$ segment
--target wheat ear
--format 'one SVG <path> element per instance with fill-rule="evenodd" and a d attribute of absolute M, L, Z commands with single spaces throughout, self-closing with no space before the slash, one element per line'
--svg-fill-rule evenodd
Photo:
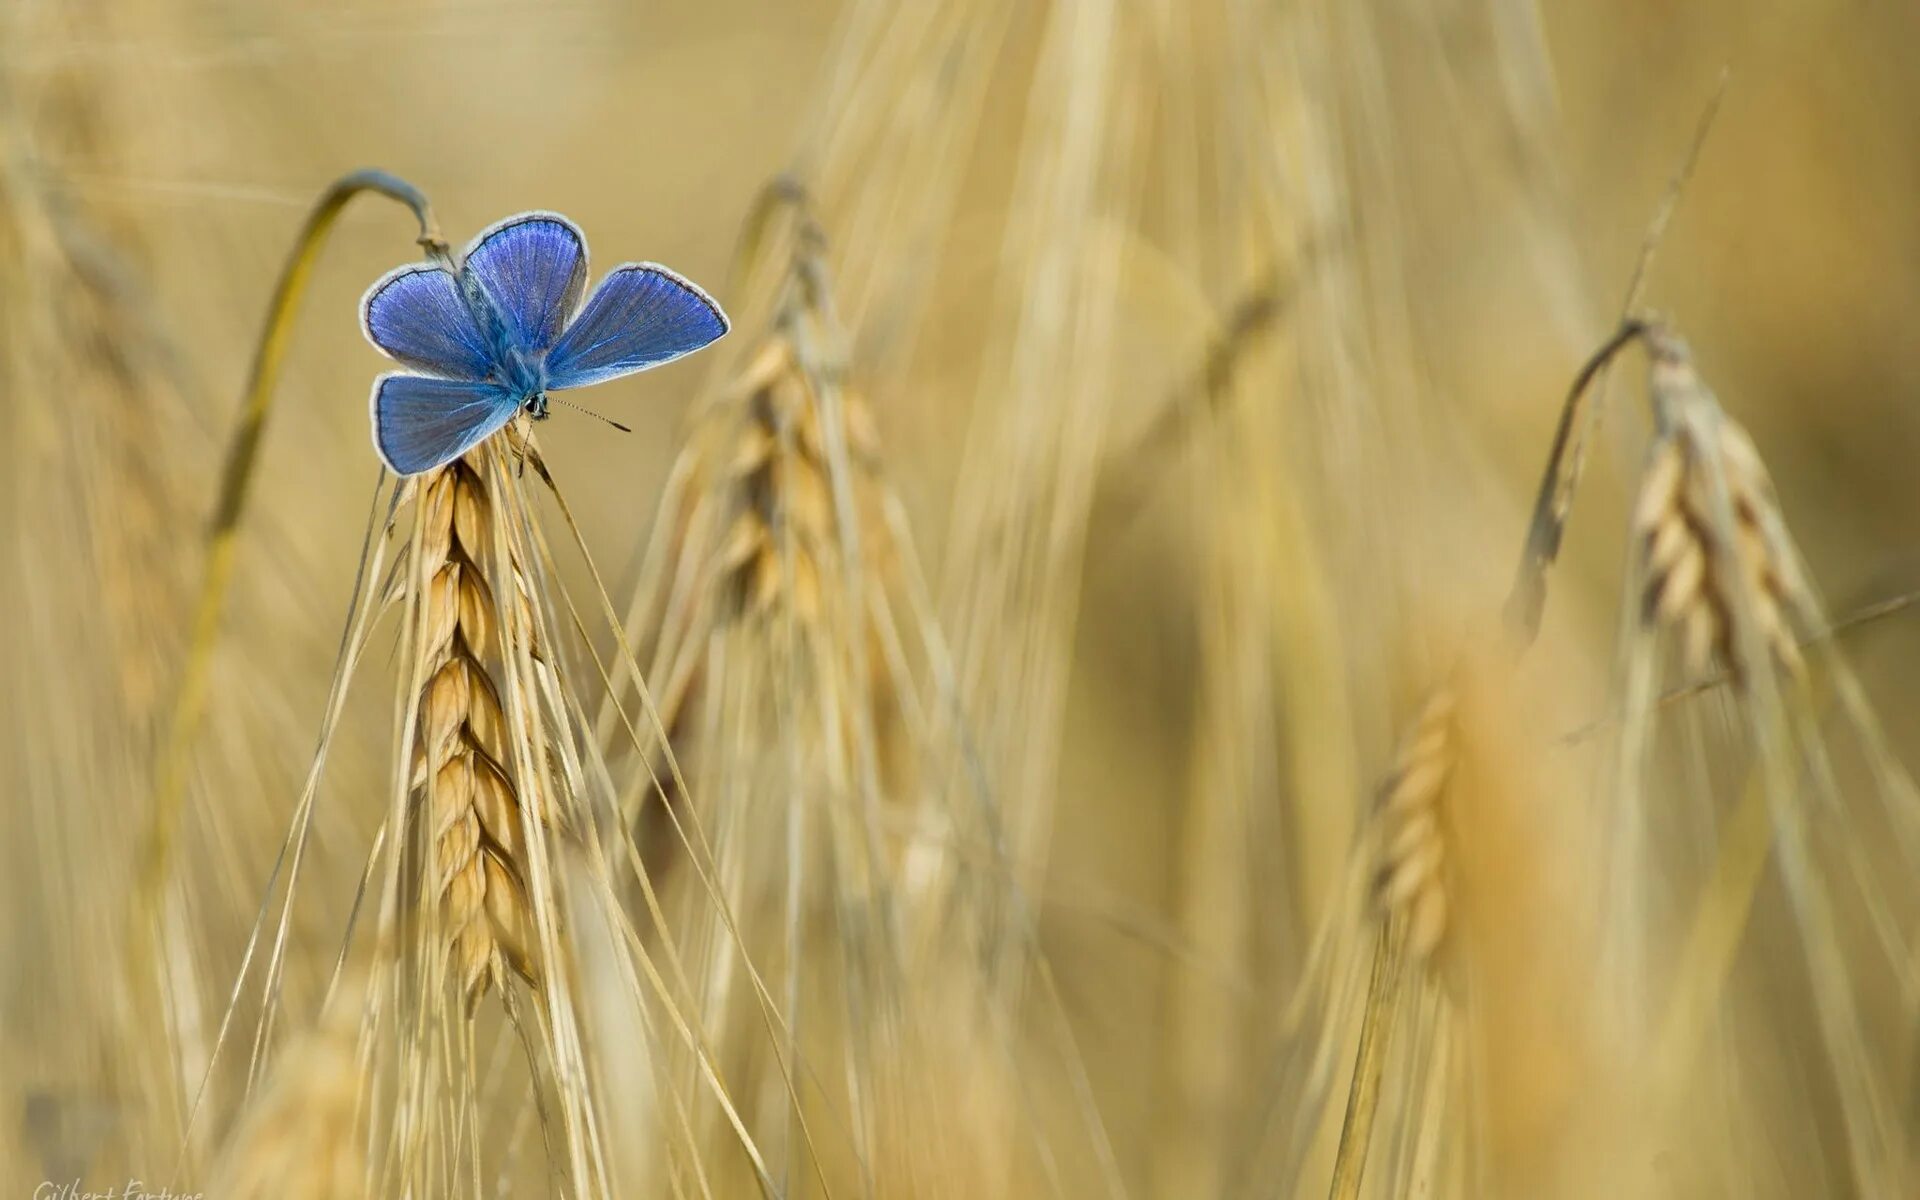
<path fill-rule="evenodd" d="M 499 663 L 509 642 L 536 647 L 526 577 L 510 540 L 503 569 L 489 573 L 497 512 L 483 447 L 409 484 L 419 507 L 416 541 L 424 611 L 417 654 L 425 683 L 420 693 L 413 779 L 413 810 L 430 828 L 432 889 L 450 956 L 452 977 L 472 1005 L 512 972 L 538 987 L 538 940 L 528 898 L 522 834 L 524 805 L 544 823 L 551 808 L 527 774 L 510 770 L 508 712 L 491 666 Z"/>
<path fill-rule="evenodd" d="M 1798 630 L 1813 628 L 1811 595 L 1787 536 L 1767 470 L 1745 429 L 1723 412 L 1696 375 L 1685 344 L 1673 334 L 1653 329 L 1645 338 L 1652 361 L 1650 381 L 1657 433 L 1639 488 L 1631 527 L 1644 579 L 1641 618 L 1646 627 L 1676 631 L 1688 671 L 1699 676 L 1718 662 L 1739 679 L 1747 675 L 1734 631 L 1742 611 L 1754 622 L 1756 636 L 1786 673 L 1797 677 L 1805 671 Z M 1730 529 L 1717 519 L 1716 487 L 1724 485 L 1733 519 Z"/>
<path fill-rule="evenodd" d="M 1387 918 L 1399 917 L 1413 958 L 1424 960 L 1438 948 L 1447 930 L 1449 905 L 1445 883 L 1446 845 L 1442 804 L 1453 771 L 1456 754 L 1455 697 L 1449 686 L 1434 692 L 1398 748 L 1393 767 L 1381 789 L 1376 815 L 1375 894 L 1379 907 Z"/>
<path fill-rule="evenodd" d="M 328 1007 L 319 1025 L 297 1038 L 271 1072 L 266 1087 L 243 1116 L 217 1163 L 214 1188 L 209 1194 L 241 1200 L 348 1200 L 368 1194 L 368 1163 L 363 1135 L 364 1078 L 357 1051 L 360 1007 L 346 998 L 364 996 L 364 985 L 343 990 Z"/>

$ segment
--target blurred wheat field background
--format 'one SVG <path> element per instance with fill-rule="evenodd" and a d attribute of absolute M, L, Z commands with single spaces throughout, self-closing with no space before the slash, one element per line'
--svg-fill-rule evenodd
<path fill-rule="evenodd" d="M 1915 634 L 1920 284 L 1920 10 L 1888 5 L 997 1 L 765 4 L 12 0 L 0 8 L 0 375 L 6 386 L 5 870 L 0 938 L 0 1189 L 34 1196 L 1902 1196 L 1920 1183 L 1920 811 Z M 707 286 L 735 322 L 712 350 L 580 398 L 633 433 L 566 411 L 509 429 L 446 469 L 396 482 L 369 451 L 366 390 L 384 362 L 355 332 L 361 292 L 421 249 L 413 216 L 374 195 L 350 202 L 306 280 L 212 631 L 195 629 L 227 454 L 271 295 L 307 210 L 336 177 L 376 165 L 420 188 L 453 247 L 507 213 L 550 208 L 586 229 L 594 266 L 657 259 Z M 1634 317 L 1555 450 L 1563 400 L 1623 317 Z M 182 692 L 205 662 L 205 714 L 182 724 Z"/>

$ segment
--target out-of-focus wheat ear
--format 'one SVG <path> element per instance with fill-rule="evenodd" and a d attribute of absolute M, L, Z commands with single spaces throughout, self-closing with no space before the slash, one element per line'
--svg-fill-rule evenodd
<path fill-rule="evenodd" d="M 925 1103 L 928 1079 L 980 1073 L 948 1052 L 939 1019 L 976 1019 L 977 990 L 959 976 L 978 967 L 953 941 L 935 941 L 959 866 L 948 832 L 967 824 L 921 790 L 923 765 L 959 743 L 937 740 L 922 689 L 939 637 L 905 578 L 911 537 L 883 470 L 876 423 L 836 313 L 824 238 L 801 196 L 786 188 L 749 240 L 769 251 L 739 313 L 741 352 L 715 396 L 698 407 L 646 554 L 647 570 L 625 626 L 647 654 L 643 674 L 658 704 L 666 745 L 635 738 L 645 769 L 635 772 L 622 807 L 639 813 L 648 898 L 660 887 L 664 953 L 677 941 L 694 960 L 698 1009 L 741 1094 L 763 1096 L 751 1136 L 785 1152 L 787 1172 L 811 1172 L 836 1191 L 873 1172 L 900 1185 L 966 1177 L 993 1191 L 993 1127 L 1007 1118 L 1003 1105 L 975 1101 L 994 1089 L 967 1083 L 967 1102 L 936 1112 Z M 822 1100 L 788 1064 L 836 1064 Z M 991 846 L 990 834 L 966 832 L 961 840 Z"/>
<path fill-rule="evenodd" d="M 209 1193 L 247 1200 L 354 1200 L 368 1195 L 371 1181 L 365 1126 L 369 1081 L 357 1050 L 364 1002 L 371 998 L 361 977 L 337 990 L 317 1026 L 298 1035 L 278 1059 L 263 1088 L 241 1114 L 216 1163 Z"/>
<path fill-rule="evenodd" d="M 1397 918 L 1405 931 L 1408 951 L 1416 961 L 1423 962 L 1437 950 L 1447 930 L 1448 909 L 1443 798 L 1453 771 L 1456 752 L 1454 723 L 1456 702 L 1451 689 L 1442 687 L 1430 697 L 1400 745 L 1375 809 L 1375 901 L 1386 918 Z"/>
<path fill-rule="evenodd" d="M 1558 1148 L 1587 1135 L 1598 1108 L 1588 1091 L 1603 1082 L 1592 981 L 1591 931 L 1580 924 L 1592 849 L 1563 807 L 1545 802 L 1568 791 L 1564 773 L 1542 752 L 1532 716 L 1564 702 L 1554 675 L 1517 671 L 1507 639 L 1488 628 L 1424 693 L 1384 772 L 1362 841 L 1380 953 L 1398 956 L 1401 976 L 1376 964 L 1360 1007 L 1363 1040 L 1370 1023 L 1387 1048 L 1356 1056 L 1341 1156 L 1351 1169 L 1360 1147 L 1350 1146 L 1365 1086 L 1379 1090 L 1374 1136 L 1379 1195 L 1422 1195 L 1452 1172 L 1464 1194 L 1533 1194 L 1553 1176 Z"/>
<path fill-rule="evenodd" d="M 1448 795 L 1459 757 L 1458 698 L 1451 678 L 1433 689 L 1404 734 L 1378 792 L 1365 838 L 1369 850 L 1369 894 L 1378 916 L 1371 967 L 1359 1006 L 1359 1035 L 1328 1195 L 1335 1200 L 1359 1197 L 1383 1102 L 1386 1106 L 1387 1160 L 1378 1173 L 1392 1173 L 1391 1188 L 1408 1185 L 1405 1146 L 1430 1132 L 1422 1100 L 1437 1048 L 1431 1018 L 1421 1019 L 1432 1007 L 1431 963 L 1446 937 L 1451 916 Z M 1395 1027 L 1403 1027 L 1396 1046 Z"/>
<path fill-rule="evenodd" d="M 1915 845 L 1911 784 L 1903 767 L 1883 749 L 1878 725 L 1836 646 L 1821 644 L 1815 672 L 1801 647 L 1825 628 L 1818 601 L 1758 450 L 1698 375 L 1686 343 L 1663 325 L 1644 329 L 1655 434 L 1633 514 L 1633 569 L 1618 783 L 1606 919 L 1616 927 L 1615 945 L 1638 945 L 1659 925 L 1649 904 L 1660 874 L 1649 869 L 1667 852 L 1648 809 L 1656 779 L 1648 770 L 1655 730 L 1655 637 L 1677 639 L 1683 665 L 1698 677 L 1715 667 L 1731 680 L 1749 761 L 1746 794 L 1722 837 L 1690 835 L 1722 858 L 1699 902 L 1688 944 L 1704 958 L 1684 966 L 1656 1047 L 1671 1059 L 1658 1064 L 1663 1078 L 1682 1078 L 1692 1064 L 1701 1021 L 1733 960 L 1713 943 L 1745 922 L 1769 847 L 1796 931 L 1825 1063 L 1839 1103 L 1847 1169 L 1865 1194 L 1898 1194 L 1911 1171 L 1900 1148 L 1907 1104 L 1876 1045 L 1883 1039 L 1867 989 L 1888 971 L 1914 996 L 1913 941 L 1894 914 L 1911 889 L 1889 883 L 1871 861 L 1859 818 L 1887 823 L 1904 855 Z M 1867 750 L 1867 787 L 1855 798 L 1842 789 L 1831 760 L 1837 732 L 1849 728 Z M 1818 698 L 1830 684 L 1839 690 L 1846 722 L 1826 722 L 1817 715 Z M 1862 912 L 1869 935 L 1852 943 L 1842 934 L 1847 910 Z M 1728 1051 L 1718 1063 L 1736 1093 L 1740 1059 Z M 1710 830 L 1724 818 L 1709 810 L 1690 814 L 1694 830 Z M 1644 1015 L 1645 999 L 1632 998 L 1625 1011 Z M 1653 977 L 1636 966 L 1622 978 Z M 1768 838 L 1757 836 L 1763 810 Z"/>
<path fill-rule="evenodd" d="M 1376 1123 L 1385 1102 L 1388 1140 L 1398 1146 L 1424 1131 L 1419 1101 L 1434 1048 L 1426 1025 L 1411 1016 L 1403 1020 L 1403 1008 L 1417 1015 L 1427 1009 L 1429 966 L 1447 933 L 1449 914 L 1446 798 L 1458 759 L 1457 698 L 1451 680 L 1432 690 L 1403 737 L 1378 792 L 1366 834 L 1368 891 L 1378 916 L 1364 992 L 1358 996 L 1358 1036 L 1332 1168 L 1329 1200 L 1352 1200 L 1361 1195 L 1366 1168 L 1373 1155 Z M 1403 1186 L 1401 1154 L 1392 1152 L 1383 1170 L 1394 1173 L 1393 1186 Z M 1326 1019 L 1342 1020 L 1353 1008 L 1339 1003 L 1328 1007 Z M 1413 987 L 1403 986 L 1411 971 Z"/>
<path fill-rule="evenodd" d="M 1722 666 L 1743 682 L 1755 666 L 1742 660 L 1735 620 L 1750 620 L 1754 639 L 1789 678 L 1802 679 L 1806 667 L 1799 643 L 1815 629 L 1813 601 L 1779 512 L 1770 476 L 1746 431 L 1719 407 L 1700 382 L 1684 343 L 1672 333 L 1653 331 L 1645 339 L 1652 362 L 1650 385 L 1657 429 L 1635 502 L 1632 530 L 1642 576 L 1641 619 L 1648 627 L 1669 631 L 1677 640 L 1686 670 L 1696 677 Z M 1730 526 L 1719 517 L 1716 492 L 1723 487 L 1733 516 Z"/>

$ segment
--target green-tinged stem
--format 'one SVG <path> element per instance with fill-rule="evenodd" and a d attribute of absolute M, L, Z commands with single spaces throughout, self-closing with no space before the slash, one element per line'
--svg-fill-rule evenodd
<path fill-rule="evenodd" d="M 1392 922 L 1382 922 L 1377 938 L 1348 1101 L 1335 1161 L 1329 1200 L 1354 1200 L 1358 1195 L 1379 1100 L 1380 1086 L 1385 1066 L 1389 1031 L 1399 979 L 1399 940 Z"/>
<path fill-rule="evenodd" d="M 168 875 L 192 749 L 205 712 L 222 612 L 237 558 L 238 535 L 273 400 L 300 305 L 320 253 L 339 215 L 354 197 L 365 191 L 385 196 L 411 209 L 420 227 L 418 242 L 435 258 L 446 259 L 448 251 L 426 197 L 411 184 L 380 170 L 361 170 L 333 182 L 311 210 L 282 269 L 253 358 L 239 415 L 226 450 L 220 491 L 207 536 L 206 555 L 187 649 L 164 738 L 159 743 L 152 777 L 153 787 L 137 861 L 138 876 L 129 917 L 131 983 L 138 988 L 153 966 L 150 938 Z"/>

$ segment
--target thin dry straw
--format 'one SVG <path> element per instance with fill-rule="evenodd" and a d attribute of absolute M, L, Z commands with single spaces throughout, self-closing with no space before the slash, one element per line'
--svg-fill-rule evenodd
<path fill-rule="evenodd" d="M 345 683 L 364 647 L 380 560 L 374 537 L 385 476 L 383 468 L 375 487 L 352 593 L 353 597 L 341 635 L 323 721 L 308 774 L 288 830 L 268 876 L 202 1077 L 195 1091 L 182 1132 L 179 1163 L 184 1163 L 195 1123 L 230 1034 L 281 875 L 292 859 L 287 898 L 283 907 L 262 990 L 267 1008 L 261 1025 L 271 1020 L 289 929 L 293 880 L 303 859 L 314 808 L 315 791 L 345 699 Z M 344 966 L 346 948 L 344 942 L 327 995 L 332 1000 Z M 382 832 L 369 859 L 368 875 L 385 839 Z M 249 1064 L 249 1091 L 258 1069 L 258 1061 Z M 256 1031 L 256 1046 L 265 1039 L 264 1029 Z M 353 916 L 357 916 L 360 900 L 356 894 Z M 389 510 L 386 530 L 391 531 L 392 514 Z"/>
<path fill-rule="evenodd" d="M 1796 644 L 1799 650 L 1807 650 L 1888 618 L 1899 615 L 1920 602 L 1920 591 L 1909 591 L 1869 603 L 1845 617 L 1799 639 Z M 1655 700 L 1652 707 L 1657 710 L 1707 694 L 1738 680 L 1737 675 L 1730 670 L 1720 669 L 1703 677 L 1669 688 Z M 1559 740 L 1562 745 L 1578 745 L 1626 719 L 1626 712 L 1615 712 L 1607 716 L 1595 718 L 1561 735 Z"/>
<path fill-rule="evenodd" d="M 696 571 L 703 589 L 716 589 L 726 597 L 708 596 L 706 601 L 732 615 L 765 619 L 782 609 L 786 618 L 812 622 L 820 617 L 821 581 L 812 556 L 832 547 L 833 556 L 849 569 L 858 571 L 857 549 L 847 529 L 857 520 L 849 482 L 813 457 L 835 464 L 849 458 L 849 447 L 839 438 L 841 414 L 827 406 L 833 401 L 851 402 L 838 394 L 838 355 L 834 347 L 820 345 L 799 314 L 804 312 L 832 327 L 820 261 L 823 237 L 808 215 L 805 192 L 790 181 L 777 181 L 764 192 L 742 236 L 742 256 L 749 264 L 761 257 L 760 243 L 776 215 L 794 210 L 796 243 L 793 260 L 786 268 L 786 293 L 775 321 L 776 335 L 751 361 L 742 381 L 729 388 L 728 421 L 743 420 L 755 433 L 744 449 L 733 453 L 716 487 L 743 486 L 748 493 L 803 485 L 804 501 L 788 519 L 798 519 L 804 528 L 773 530 L 756 505 L 747 507 L 719 538 L 720 555 Z M 774 459 L 776 431 L 787 419 L 810 422 L 813 403 L 820 404 L 818 433 L 795 435 L 806 448 L 800 458 L 783 463 Z M 806 388 L 806 398 L 797 412 L 761 412 L 760 402 L 777 406 L 796 395 L 768 391 L 781 380 Z M 667 712 L 675 713 L 687 695 L 687 671 L 667 670 Z M 680 805 L 668 800 L 658 810 L 678 827 Z M 723 527 L 689 514 L 692 527 L 713 532 Z M 673 640 L 654 632 L 656 644 L 700 641 L 683 633 Z M 693 857 L 705 885 L 709 853 Z M 871 775 L 863 775 L 862 794 L 873 795 L 877 784 Z M 790 1041 L 784 1055 L 776 1041 L 774 1054 L 784 1062 L 797 1053 Z M 682 554 L 707 563 L 707 549 Z M 701 453 L 702 442 L 696 441 L 683 463 Z M 695 473 L 676 470 L 676 486 Z M 619 666 L 623 675 L 633 669 L 630 656 Z M 674 734 L 677 718 L 668 721 L 665 733 Z M 782 1022 L 789 1040 L 795 1036 L 789 1022 Z M 851 669 L 856 678 L 865 678 L 857 662 Z M 669 501 L 676 519 L 681 515 L 677 502 Z M 695 501 L 689 511 L 696 514 L 704 501 Z M 795 1006 L 790 994 L 787 1003 L 790 1019 Z M 691 542 L 700 544 L 703 536 L 690 533 Z M 676 775 L 676 790 L 686 792 Z M 740 415 L 731 415 L 740 400 Z"/>
<path fill-rule="evenodd" d="M 426 196 L 411 184 L 382 170 L 366 169 L 343 176 L 327 189 L 311 210 L 282 269 L 253 358 L 238 420 L 229 440 L 218 501 L 207 536 L 206 553 L 187 654 L 157 758 L 147 824 L 143 832 L 129 923 L 135 980 L 145 978 L 151 954 L 145 931 L 148 920 L 160 911 L 158 898 L 167 876 L 191 750 L 205 712 L 220 621 L 237 556 L 239 530 L 276 389 L 300 305 L 317 259 L 339 215 L 354 197 L 366 191 L 382 195 L 410 208 L 419 225 L 418 243 L 437 257 L 448 253 Z"/>
<path fill-rule="evenodd" d="M 1143 429 L 1108 456 L 1116 463 L 1111 477 L 1134 485 L 1133 496 L 1140 495 L 1139 481 L 1160 477 L 1166 464 L 1178 461 L 1177 447 L 1203 417 L 1216 416 L 1240 390 L 1233 387 L 1246 358 L 1262 345 L 1291 311 L 1309 282 L 1309 274 L 1328 248 L 1318 241 L 1308 247 L 1301 266 L 1287 279 L 1271 274 L 1243 293 L 1226 311 L 1219 330 L 1192 376 L 1163 400 Z"/>
<path fill-rule="evenodd" d="M 665 761 L 675 787 L 686 795 L 688 788 L 651 690 L 645 686 L 638 657 L 613 609 L 602 578 L 566 498 L 536 452 L 528 459 L 554 498 L 593 581 L 602 605 L 602 614 L 614 636 L 623 669 L 636 684 L 646 719 L 664 748 Z M 716 864 L 712 845 L 695 809 L 690 805 L 686 812 L 691 835 L 671 807 L 666 814 L 731 939 L 744 956 L 745 946 L 729 902 L 710 872 Z M 772 1188 L 772 1179 L 759 1152 L 712 1066 L 712 1055 L 703 1031 L 688 1027 L 668 999 L 668 1009 L 682 1038 L 697 1049 L 703 1068 L 763 1187 Z M 620 841 L 643 892 L 650 915 L 662 937 L 671 970 L 683 991 L 692 991 L 667 930 L 665 916 L 630 833 L 623 830 Z M 798 1095 L 790 1064 L 782 1053 L 779 1035 L 788 1031 L 756 966 L 747 958 L 744 965 L 769 1033 L 786 1092 L 799 1112 Z M 666 988 L 632 930 L 626 932 L 654 990 L 666 1001 Z M 828 1188 L 809 1126 L 803 1114 L 798 1125 L 822 1188 Z M 641 745 L 640 735 L 616 697 L 611 703 L 631 743 Z M 614 678 L 596 653 L 593 661 L 610 698 L 615 696 Z M 535 527 L 540 553 L 551 569 L 551 555 L 543 534 Z M 576 627 L 584 630 L 584 621 L 568 606 Z M 663 790 L 663 782 L 654 776 L 654 788 Z"/>

